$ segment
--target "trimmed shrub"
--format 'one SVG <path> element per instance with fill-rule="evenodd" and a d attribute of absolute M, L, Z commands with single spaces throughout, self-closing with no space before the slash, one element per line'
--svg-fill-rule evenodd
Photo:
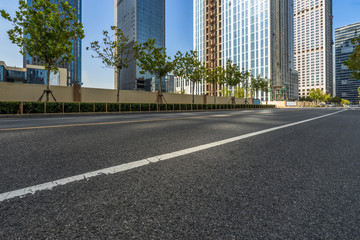
<path fill-rule="evenodd" d="M 93 103 L 80 103 L 80 111 L 83 112 L 94 112 L 94 107 Z"/>
<path fill-rule="evenodd" d="M 107 111 L 110 112 L 119 112 L 119 103 L 108 103 L 107 106 Z"/>
<path fill-rule="evenodd" d="M 49 113 L 62 113 L 62 103 L 54 102 L 49 102 L 47 103 L 46 104 L 46 112 Z"/>
<path fill-rule="evenodd" d="M 169 111 L 173 111 L 174 109 L 174 105 L 172 104 L 167 104 L 167 110 Z"/>
<path fill-rule="evenodd" d="M 123 112 L 130 111 L 130 104 L 126 103 L 122 104 L 121 105 L 121 111 Z"/>
<path fill-rule="evenodd" d="M 159 104 L 155 104 L 153 103 L 151 104 L 150 105 L 150 111 L 157 111 L 158 105 Z M 160 106 L 159 107 L 160 109 Z"/>
<path fill-rule="evenodd" d="M 0 102 L 0 114 L 18 114 L 19 112 L 19 108 L 20 102 Z"/>
<path fill-rule="evenodd" d="M 187 104 L 181 104 L 180 106 L 180 110 L 187 110 Z"/>
<path fill-rule="evenodd" d="M 141 111 L 149 111 L 149 104 L 141 104 Z"/>
<path fill-rule="evenodd" d="M 106 103 L 95 103 L 95 112 L 106 112 Z"/>
<path fill-rule="evenodd" d="M 131 111 L 140 111 L 140 104 L 131 104 Z"/>
<path fill-rule="evenodd" d="M 64 103 L 64 112 L 67 113 L 72 113 L 79 112 L 79 107 L 78 103 Z"/>
<path fill-rule="evenodd" d="M 167 109 L 167 105 L 165 104 L 160 104 L 159 106 L 159 110 L 164 111 L 168 110 Z"/>
<path fill-rule="evenodd" d="M 44 113 L 44 102 L 24 102 L 23 109 L 23 113 Z"/>

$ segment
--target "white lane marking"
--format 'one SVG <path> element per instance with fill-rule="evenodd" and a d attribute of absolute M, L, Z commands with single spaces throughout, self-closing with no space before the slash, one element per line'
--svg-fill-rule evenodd
<path fill-rule="evenodd" d="M 147 165 L 151 163 L 155 163 L 161 161 L 167 160 L 181 156 L 215 147 L 230 143 L 251 137 L 282 129 L 312 121 L 323 118 L 346 111 L 347 110 L 343 110 L 313 118 L 292 123 L 259 131 L 223 140 L 186 149 L 152 157 L 145 159 L 136 161 L 107 168 L 82 174 L 66 178 L 61 179 L 54 181 L 29 187 L 0 194 L 0 202 L 11 199 L 17 197 L 22 197 L 28 194 L 34 194 L 39 191 L 50 190 L 57 186 L 60 186 L 105 174 L 105 175 L 109 175 L 118 173 L 122 172 Z"/>

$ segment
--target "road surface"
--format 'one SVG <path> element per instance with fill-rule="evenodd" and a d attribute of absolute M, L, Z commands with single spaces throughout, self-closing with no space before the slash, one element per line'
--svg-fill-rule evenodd
<path fill-rule="evenodd" d="M 360 110 L 328 108 L 324 109 L 276 109 L 208 112 L 128 114 L 42 118 L 0 119 L 0 239 L 193 239 L 360 239 L 360 141 Z"/>

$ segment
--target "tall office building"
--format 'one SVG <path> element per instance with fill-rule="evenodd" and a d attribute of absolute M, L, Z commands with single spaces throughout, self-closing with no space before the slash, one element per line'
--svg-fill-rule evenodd
<path fill-rule="evenodd" d="M 272 91 L 272 99 L 297 99 L 297 75 L 293 68 L 293 52 L 292 29 L 293 23 L 292 0 L 194 0 L 194 48 L 199 54 L 199 58 L 211 67 L 224 66 L 229 58 L 242 69 L 251 71 L 254 76 L 259 75 L 270 78 L 273 86 Z M 199 84 L 197 94 L 205 93 L 212 94 L 212 85 Z M 216 86 L 216 90 L 219 95 L 221 86 Z M 265 100 L 265 94 L 261 94 L 261 98 Z"/>
<path fill-rule="evenodd" d="M 360 22 L 353 24 L 342 27 L 335 30 L 335 56 L 336 78 L 336 95 L 342 98 L 349 100 L 353 104 L 359 104 L 358 92 L 357 90 L 360 86 L 360 79 L 356 79 L 350 78 L 351 72 L 344 63 L 354 51 L 354 46 L 351 42 L 352 39 L 360 35 Z"/>
<path fill-rule="evenodd" d="M 115 25 L 123 31 L 124 35 L 129 37 L 130 42 L 135 41 L 139 43 L 143 43 L 150 39 L 155 39 L 155 47 L 165 47 L 165 0 L 115 0 Z M 149 74 L 140 74 L 141 69 L 136 64 L 135 60 L 130 63 L 128 68 L 122 70 L 121 73 L 120 89 L 125 90 L 142 90 L 151 91 L 155 89 L 158 90 L 159 86 L 159 80 Z M 115 79 L 114 83 L 116 89 L 117 87 L 117 79 L 115 73 Z M 163 83 L 163 91 L 166 92 L 166 87 Z"/>
<path fill-rule="evenodd" d="M 299 97 L 306 97 L 311 89 L 320 89 L 324 92 L 332 94 L 333 80 L 333 72 L 332 47 L 333 43 L 332 32 L 332 0 L 294 0 L 294 32 L 295 41 L 294 48 L 295 64 L 295 68 L 299 75 Z"/>
<path fill-rule="evenodd" d="M 82 70 L 81 72 L 82 66 L 81 58 L 82 56 L 82 43 L 81 39 L 74 39 L 73 42 L 72 53 L 75 58 L 74 62 L 64 65 L 58 65 L 58 67 L 65 68 L 67 69 L 67 85 L 70 86 L 74 84 L 82 84 Z M 82 21 L 82 0 L 66 0 L 72 8 L 76 9 L 76 16 L 81 23 Z M 35 57 L 31 57 L 26 54 L 23 59 L 23 64 L 24 68 L 28 68 L 28 65 L 42 65 L 44 64 Z M 31 6 L 33 0 L 27 0 L 28 4 Z M 58 5 L 59 0 L 50 0 Z"/>

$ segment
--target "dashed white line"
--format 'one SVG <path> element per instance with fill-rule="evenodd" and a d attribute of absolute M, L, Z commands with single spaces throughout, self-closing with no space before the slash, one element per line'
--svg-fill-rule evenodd
<path fill-rule="evenodd" d="M 137 168 L 153 163 L 166 160 L 193 153 L 215 147 L 230 143 L 251 137 L 282 129 L 301 124 L 323 118 L 346 111 L 347 110 L 343 110 L 332 113 L 309 119 L 288 124 L 259 131 L 215 142 L 194 147 L 157 156 L 124 164 L 119 165 L 103 169 L 82 174 L 49 182 L 29 187 L 0 194 L 0 202 L 11 199 L 17 197 L 22 197 L 28 194 L 34 194 L 39 191 L 50 190 L 57 186 L 65 185 L 71 183 L 91 178 L 102 175 L 109 175 L 118 173 L 126 171 L 132 169 Z"/>

